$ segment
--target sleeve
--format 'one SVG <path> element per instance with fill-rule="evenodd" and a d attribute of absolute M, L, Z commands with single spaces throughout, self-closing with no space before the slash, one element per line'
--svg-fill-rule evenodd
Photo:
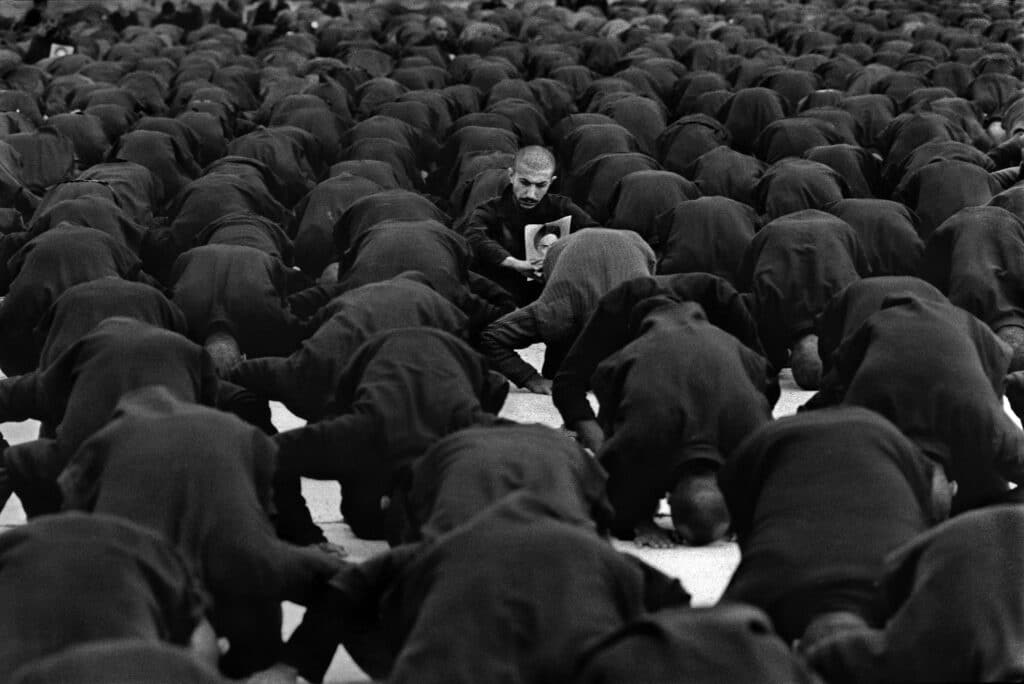
<path fill-rule="evenodd" d="M 278 445 L 279 469 L 283 472 L 296 474 L 316 479 L 330 479 L 344 481 L 349 478 L 360 462 L 377 453 L 379 443 L 376 426 L 371 417 L 360 414 L 346 414 L 335 418 L 314 423 L 278 434 L 274 438 Z"/>
<path fill-rule="evenodd" d="M 458 308 L 467 316 L 467 326 L 470 336 L 474 337 L 477 333 L 504 315 L 512 312 L 515 308 L 514 304 L 497 305 L 474 293 L 469 288 L 465 288 L 457 303 Z"/>
<path fill-rule="evenodd" d="M 0 422 L 34 419 L 57 422 L 61 419 L 72 384 L 69 370 L 79 345 L 75 344 L 46 370 L 34 372 L 0 381 Z"/>
<path fill-rule="evenodd" d="M 460 232 L 464 235 L 472 250 L 476 262 L 489 266 L 497 266 L 511 255 L 508 250 L 490 236 L 490 229 L 500 221 L 493 201 L 480 205 L 474 210 L 460 227 Z"/>
<path fill-rule="evenodd" d="M 468 275 L 468 283 L 471 293 L 483 299 L 492 306 L 501 310 L 501 315 L 507 314 L 516 308 L 514 299 L 508 291 L 490 279 L 469 270 Z"/>
<path fill-rule="evenodd" d="M 280 387 L 289 380 L 287 371 L 289 367 L 288 358 L 280 357 L 260 357 L 262 358 L 247 359 L 235 366 L 228 374 L 228 381 L 252 391 L 259 395 L 268 399 L 278 401 L 285 394 Z"/>
<path fill-rule="evenodd" d="M 656 288 L 653 280 L 645 279 L 641 282 L 630 281 L 616 288 L 602 297 L 593 313 L 560 365 L 553 384 L 553 401 L 566 424 L 571 427 L 582 421 L 593 420 L 595 416 L 586 396 L 593 373 L 600 363 L 627 343 L 629 314 L 635 302 L 646 294 L 651 294 Z"/>
<path fill-rule="evenodd" d="M 295 293 L 287 298 L 288 307 L 294 315 L 302 318 L 313 316 L 318 310 L 332 299 L 345 291 L 344 285 L 339 282 L 327 285 L 317 285 Z"/>
<path fill-rule="evenodd" d="M 284 662 L 296 667 L 305 679 L 316 682 L 322 681 L 339 643 L 343 643 L 355 662 L 374 679 L 386 679 L 397 654 L 390 647 L 380 616 L 379 606 L 384 594 L 394 582 L 402 567 L 413 557 L 419 546 L 406 546 L 393 549 L 357 565 L 351 565 L 338 572 L 307 611 L 303 620 L 284 647 Z"/>
<path fill-rule="evenodd" d="M 480 335 L 480 348 L 484 355 L 491 361 L 492 367 L 520 387 L 525 386 L 528 382 L 540 378 L 538 371 L 523 360 L 514 350 L 526 347 L 541 340 L 534 313 L 527 307 L 512 312 L 502 317 L 487 327 Z"/>
<path fill-rule="evenodd" d="M 1017 183 L 1020 179 L 1020 165 L 998 170 L 990 173 L 990 178 L 1000 191 L 1008 189 Z"/>
<path fill-rule="evenodd" d="M 268 435 L 275 435 L 277 431 L 271 420 L 271 409 L 268 401 L 254 392 L 227 381 L 221 380 L 217 386 L 216 408 L 234 415 Z"/>

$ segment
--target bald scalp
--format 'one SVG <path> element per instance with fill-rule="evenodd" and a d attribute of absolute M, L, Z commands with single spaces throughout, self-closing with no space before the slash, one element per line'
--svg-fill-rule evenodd
<path fill-rule="evenodd" d="M 546 148 L 541 146 L 527 146 L 519 150 L 516 154 L 513 163 L 513 171 L 518 172 L 537 172 L 554 171 L 556 164 L 554 155 Z"/>

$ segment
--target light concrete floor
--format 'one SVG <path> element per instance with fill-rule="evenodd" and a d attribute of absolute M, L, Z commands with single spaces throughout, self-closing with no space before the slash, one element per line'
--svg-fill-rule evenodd
<path fill-rule="evenodd" d="M 709 605 L 718 600 L 739 560 L 739 553 L 735 543 L 718 543 L 707 547 L 693 548 L 682 547 L 666 550 L 641 549 L 631 543 L 615 541 L 615 546 L 624 552 L 636 555 L 666 573 L 678 577 L 691 594 L 696 605 Z M 347 548 L 352 560 L 361 561 L 385 549 L 384 543 L 356 539 L 342 520 L 339 512 L 340 492 L 337 483 L 303 480 L 303 492 L 314 518 L 324 529 L 329 539 Z M 522 422 L 537 422 L 560 428 L 562 423 L 548 396 L 536 395 L 513 389 L 502 412 L 503 416 Z M 787 369 L 782 376 L 782 396 L 774 411 L 776 417 L 793 414 L 813 393 L 797 389 Z M 369 681 L 340 647 L 325 681 L 333 684 Z M 0 423 L 0 430 L 12 444 L 36 438 L 38 422 Z M 24 523 L 24 513 L 16 498 L 12 498 L 0 515 L 0 528 Z M 281 431 L 304 424 L 279 404 L 273 404 L 273 421 Z M 284 631 L 287 636 L 300 621 L 304 608 L 286 602 Z M 523 351 L 522 356 L 539 369 L 544 349 L 538 345 Z"/>

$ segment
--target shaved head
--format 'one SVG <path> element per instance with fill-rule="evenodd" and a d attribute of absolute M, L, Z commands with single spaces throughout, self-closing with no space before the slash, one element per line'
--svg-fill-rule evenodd
<path fill-rule="evenodd" d="M 216 370 L 220 377 L 226 377 L 229 372 L 243 360 L 237 341 L 233 336 L 225 332 L 214 332 L 205 339 L 204 346 L 212 359 Z"/>
<path fill-rule="evenodd" d="M 552 153 L 544 147 L 538 146 L 528 146 L 519 150 L 514 158 L 512 167 L 509 171 L 514 197 L 521 207 L 528 209 L 535 207 L 543 199 L 555 177 L 555 159 Z"/>
<path fill-rule="evenodd" d="M 541 146 L 527 146 L 519 150 L 516 155 L 513 162 L 513 170 L 524 172 L 554 172 L 556 164 L 554 155 L 548 149 Z"/>

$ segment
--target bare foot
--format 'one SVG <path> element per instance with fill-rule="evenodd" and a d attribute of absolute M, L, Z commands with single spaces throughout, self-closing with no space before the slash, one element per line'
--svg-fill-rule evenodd
<path fill-rule="evenodd" d="M 634 543 L 641 548 L 664 549 L 675 548 L 678 544 L 676 536 L 672 531 L 664 529 L 652 522 L 639 524 L 635 529 Z"/>

